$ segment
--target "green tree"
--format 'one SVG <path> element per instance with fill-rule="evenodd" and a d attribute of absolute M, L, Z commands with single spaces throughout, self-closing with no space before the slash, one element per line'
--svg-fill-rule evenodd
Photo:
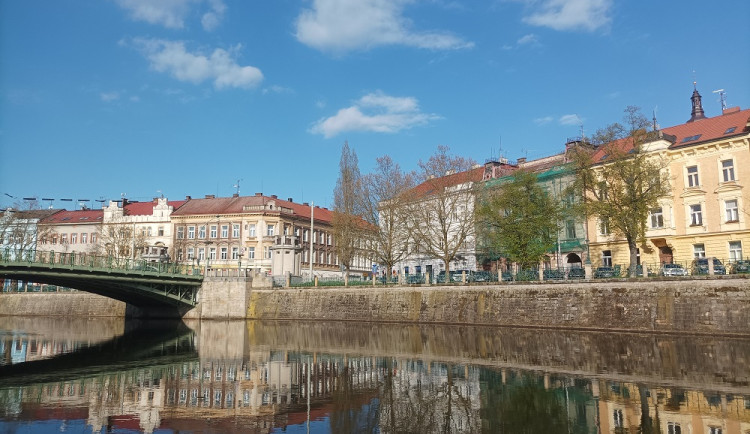
<path fill-rule="evenodd" d="M 365 226 L 362 217 L 363 213 L 361 203 L 362 189 L 362 178 L 359 170 L 356 152 L 349 148 L 348 142 L 344 142 L 342 149 L 339 167 L 340 171 L 334 193 L 334 203 L 332 217 L 332 232 L 335 240 L 334 248 L 340 262 L 348 273 L 356 257 L 361 253 L 360 249 L 363 239 Z"/>
<path fill-rule="evenodd" d="M 559 222 L 561 218 L 560 205 L 537 182 L 536 174 L 519 169 L 508 180 L 494 187 L 489 187 L 484 193 L 476 212 L 480 236 L 487 250 L 500 252 L 510 260 L 525 267 L 537 265 L 545 254 L 555 246 Z"/>
<path fill-rule="evenodd" d="M 582 149 L 574 155 L 577 177 L 574 187 L 584 199 L 581 203 L 585 215 L 595 217 L 608 224 L 613 235 L 625 238 L 629 251 L 629 276 L 635 276 L 636 272 L 638 244 L 644 244 L 648 217 L 651 210 L 659 205 L 658 200 L 670 194 L 670 186 L 667 170 L 668 161 L 657 152 L 650 152 L 645 145 L 662 137 L 658 131 L 648 131 L 649 121 L 640 111 L 638 107 L 630 106 L 625 109 L 623 124 L 615 123 L 597 131 L 592 141 L 596 147 L 592 150 Z"/>

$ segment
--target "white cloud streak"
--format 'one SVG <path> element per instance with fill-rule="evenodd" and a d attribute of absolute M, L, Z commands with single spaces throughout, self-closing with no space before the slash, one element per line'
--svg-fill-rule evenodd
<path fill-rule="evenodd" d="M 607 27 L 611 22 L 611 11 L 613 4 L 613 0 L 521 0 L 530 6 L 532 12 L 523 18 L 524 22 L 532 25 L 552 28 L 556 30 L 574 30 L 593 31 L 603 27 Z"/>
<path fill-rule="evenodd" d="M 576 114 L 568 114 L 560 117 L 558 121 L 559 125 L 568 125 L 566 126 L 575 125 L 579 125 L 583 122 L 583 118 L 581 118 Z"/>
<path fill-rule="evenodd" d="M 296 38 L 302 43 L 322 51 L 341 53 L 387 45 L 401 45 L 434 50 L 449 50 L 471 48 L 473 44 L 448 32 L 436 31 L 419 32 L 411 30 L 412 22 L 403 16 L 403 8 L 415 0 L 314 0 L 312 8 L 303 10 L 297 18 L 296 25 Z"/>
<path fill-rule="evenodd" d="M 150 66 L 156 71 L 166 73 L 181 81 L 197 84 L 209 80 L 213 81 L 214 87 L 219 90 L 227 88 L 254 88 L 263 80 L 263 75 L 259 68 L 251 66 L 239 66 L 234 57 L 241 48 L 240 44 L 227 51 L 218 47 L 209 54 L 187 52 L 184 42 L 153 39 L 140 39 L 134 39 L 134 43 L 150 62 Z"/>
<path fill-rule="evenodd" d="M 545 125 L 548 124 L 554 120 L 555 119 L 551 116 L 547 116 L 543 117 L 534 119 L 534 123 L 539 126 Z"/>
<path fill-rule="evenodd" d="M 110 102 L 118 100 L 120 96 L 119 92 L 114 91 L 112 92 L 104 92 L 100 93 L 100 99 L 104 102 Z"/>
<path fill-rule="evenodd" d="M 221 0 L 116 0 L 117 4 L 128 12 L 132 20 L 142 21 L 172 29 L 181 29 L 185 27 L 185 20 L 189 15 L 194 6 L 204 3 L 208 3 L 208 11 L 202 15 L 201 22 L 205 30 L 210 31 L 216 28 L 220 23 L 226 11 L 226 5 Z"/>
<path fill-rule="evenodd" d="M 311 133 L 324 135 L 327 139 L 348 131 L 366 131 L 382 133 L 392 133 L 426 124 L 433 120 L 440 119 L 440 116 L 421 112 L 416 99 L 412 97 L 392 97 L 378 91 L 364 96 L 349 107 L 341 109 L 333 116 L 321 119 L 314 124 L 310 130 Z"/>

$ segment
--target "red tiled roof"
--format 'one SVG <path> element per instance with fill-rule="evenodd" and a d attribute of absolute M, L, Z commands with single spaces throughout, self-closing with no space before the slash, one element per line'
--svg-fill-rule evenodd
<path fill-rule="evenodd" d="M 153 200 L 148 202 L 128 202 L 125 206 L 125 215 L 153 215 L 153 208 L 156 204 Z M 178 201 L 168 201 L 167 204 L 173 207 L 174 210 L 179 209 L 178 208 L 188 201 L 184 200 L 180 200 Z"/>
<path fill-rule="evenodd" d="M 103 216 L 103 210 L 63 210 L 41 220 L 39 223 L 46 224 L 71 224 L 94 223 L 101 223 Z"/>
<path fill-rule="evenodd" d="M 710 118 L 706 118 L 683 124 L 663 129 L 664 133 L 676 136 L 676 140 L 674 144 L 669 147 L 672 149 L 732 136 L 740 135 L 747 132 L 746 128 L 750 117 L 750 109 L 746 109 Z M 697 139 L 683 143 L 684 139 L 700 135 Z M 727 131 L 734 127 L 734 131 L 728 132 Z"/>
<path fill-rule="evenodd" d="M 482 180 L 485 167 L 481 166 L 470 170 L 452 174 L 437 178 L 429 179 L 414 187 L 408 194 L 409 197 L 414 198 L 421 198 L 436 193 L 436 190 L 461 184 L 468 182 L 478 182 Z"/>
<path fill-rule="evenodd" d="M 287 208 L 292 210 L 295 217 L 306 219 L 310 219 L 311 207 L 308 205 L 300 204 L 277 198 L 255 195 L 257 196 L 247 196 L 193 199 L 186 202 L 171 215 L 176 216 L 205 215 L 220 215 L 258 212 L 253 210 L 245 211 L 242 209 L 247 206 L 261 206 L 273 201 L 279 207 Z M 314 208 L 314 219 L 324 222 L 331 222 L 332 218 L 332 212 L 328 209 L 317 207 Z M 278 208 L 271 209 L 262 209 L 266 213 L 281 213 Z"/>
<path fill-rule="evenodd" d="M 662 129 L 661 132 L 676 138 L 670 149 L 677 149 L 729 137 L 746 134 L 750 131 L 747 126 L 750 121 L 750 109 L 727 113 L 716 117 L 702 119 Z M 621 139 L 600 147 L 595 152 L 592 160 L 595 164 L 606 161 L 605 157 L 612 147 L 626 153 L 632 146 L 632 138 Z"/>

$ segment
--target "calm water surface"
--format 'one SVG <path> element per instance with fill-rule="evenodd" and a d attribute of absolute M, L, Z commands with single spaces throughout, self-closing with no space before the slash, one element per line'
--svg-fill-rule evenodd
<path fill-rule="evenodd" d="M 130 433 L 134 432 L 173 433 L 347 433 L 370 432 L 399 433 L 593 433 L 750 434 L 750 340 L 743 339 L 477 327 L 347 323 L 244 322 L 129 322 L 113 319 L 81 320 L 0 317 L 0 433 Z"/>

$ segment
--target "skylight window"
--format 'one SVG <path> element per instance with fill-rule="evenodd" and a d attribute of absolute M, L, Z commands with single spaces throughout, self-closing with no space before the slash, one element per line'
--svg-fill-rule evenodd
<path fill-rule="evenodd" d="M 64 217 L 60 220 L 65 221 L 71 220 L 70 219 L 70 217 Z"/>
<path fill-rule="evenodd" d="M 733 133 L 736 129 L 736 127 L 731 127 L 729 128 L 723 133 L 724 135 Z"/>
<path fill-rule="evenodd" d="M 600 159 L 600 161 L 602 161 L 606 159 L 606 157 L 607 159 L 609 155 L 607 154 L 603 155 Z"/>
<path fill-rule="evenodd" d="M 701 137 L 701 134 L 696 135 L 687 137 L 685 137 L 681 142 L 681 143 L 685 143 L 697 140 Z"/>

